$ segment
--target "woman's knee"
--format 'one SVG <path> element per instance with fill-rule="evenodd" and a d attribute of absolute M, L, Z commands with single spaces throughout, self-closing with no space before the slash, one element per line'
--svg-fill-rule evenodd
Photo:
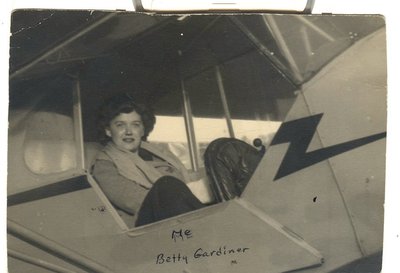
<path fill-rule="evenodd" d="M 178 187 L 183 187 L 187 185 L 182 181 L 172 176 L 164 176 L 160 178 L 153 184 L 152 189 L 156 188 L 156 189 L 160 190 L 167 189 L 172 189 Z"/>

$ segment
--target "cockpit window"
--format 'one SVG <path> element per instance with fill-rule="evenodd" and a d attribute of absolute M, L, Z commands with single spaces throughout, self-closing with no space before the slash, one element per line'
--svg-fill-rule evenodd
<path fill-rule="evenodd" d="M 261 15 L 259 16 L 249 16 L 231 17 L 233 22 L 246 33 L 247 37 L 254 42 L 265 55 L 282 71 L 291 78 L 294 83 L 299 84 L 306 82 L 310 79 L 323 67 L 331 60 L 357 41 L 369 34 L 375 31 L 384 25 L 384 21 L 380 17 L 354 16 L 342 16 L 340 18 L 333 16 L 303 16 L 293 15 L 283 16 Z"/>
<path fill-rule="evenodd" d="M 78 157 L 79 153 L 76 138 L 76 129 L 74 124 L 73 103 L 73 80 L 67 76 L 42 79 L 27 83 L 23 81 L 11 86 L 9 118 L 10 122 L 9 135 L 9 162 L 8 166 L 9 180 L 9 191 L 13 192 L 14 186 L 16 191 L 41 185 L 53 181 L 57 181 L 71 175 L 79 166 Z M 14 179 L 19 183 L 13 183 Z"/>
<path fill-rule="evenodd" d="M 76 157 L 77 153 L 75 146 L 73 122 L 71 117 L 51 112 L 36 112 L 31 115 L 27 121 L 24 143 L 24 161 L 29 170 L 36 174 L 52 174 L 66 171 L 77 167 Z"/>

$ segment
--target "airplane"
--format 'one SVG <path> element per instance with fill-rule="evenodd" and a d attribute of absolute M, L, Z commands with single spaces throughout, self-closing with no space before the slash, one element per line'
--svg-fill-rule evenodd
<path fill-rule="evenodd" d="M 10 66 L 7 209 L 8 272 L 310 272 L 380 272 L 382 251 L 386 134 L 386 63 L 385 22 L 382 16 L 347 15 L 231 14 L 191 15 L 185 14 L 163 15 L 123 12 L 48 10 L 16 10 L 12 16 Z M 127 91 L 152 105 L 157 116 L 156 128 L 148 140 L 170 148 L 191 172 L 204 175 L 202 180 L 187 184 L 195 195 L 206 204 L 205 208 L 139 227 L 122 218 L 91 175 L 91 163 L 102 146 L 98 144 L 96 120 L 99 106 L 110 96 Z M 211 142 L 222 140 L 242 145 L 261 157 L 259 162 L 241 191 L 227 198 L 219 188 L 221 181 L 213 175 L 214 165 L 203 161 Z"/>

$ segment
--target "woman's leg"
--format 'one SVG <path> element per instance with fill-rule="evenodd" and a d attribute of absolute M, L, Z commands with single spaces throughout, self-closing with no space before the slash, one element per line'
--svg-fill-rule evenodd
<path fill-rule="evenodd" d="M 154 184 L 144 200 L 140 209 L 136 223 L 136 226 L 140 226 L 181 214 L 201 208 L 205 206 L 198 200 L 186 185 L 185 183 L 174 177 L 170 176 L 164 176 L 157 180 Z"/>

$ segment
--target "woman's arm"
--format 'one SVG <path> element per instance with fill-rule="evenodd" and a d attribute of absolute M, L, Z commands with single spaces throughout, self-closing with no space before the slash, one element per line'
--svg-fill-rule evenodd
<path fill-rule="evenodd" d="M 106 160 L 97 160 L 94 165 L 93 171 L 93 175 L 102 190 L 107 197 L 113 205 L 126 212 L 133 215 L 137 213 L 145 197 L 148 192 L 148 190 L 139 185 L 134 182 L 120 175 L 116 167 L 112 161 Z"/>

